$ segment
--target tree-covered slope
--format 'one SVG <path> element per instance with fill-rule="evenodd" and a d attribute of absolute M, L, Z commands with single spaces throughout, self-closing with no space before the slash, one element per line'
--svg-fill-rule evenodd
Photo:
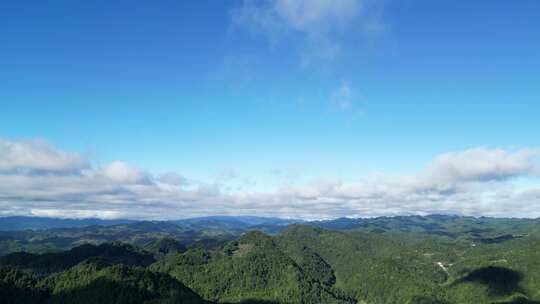
<path fill-rule="evenodd" d="M 379 235 L 356 232 L 349 233 L 325 230 L 307 226 L 297 225 L 291 227 L 277 238 L 278 245 L 300 264 L 305 263 L 307 251 L 311 255 L 315 254 L 323 259 L 335 276 L 335 286 L 343 290 L 358 300 L 370 303 L 406 303 L 418 296 L 428 297 L 433 300 L 438 298 L 442 291 L 439 284 L 445 282 L 445 274 L 431 263 L 425 260 L 412 249 L 396 241 L 384 238 Z"/>
<path fill-rule="evenodd" d="M 291 226 L 287 231 L 276 237 L 276 241 L 282 249 L 300 264 L 304 261 L 303 252 L 313 252 L 322 258 L 333 271 L 336 279 L 336 286 L 357 299 L 369 303 L 453 303 L 457 304 L 506 303 L 536 303 L 540 298 L 540 241 L 534 234 L 501 242 L 475 243 L 471 240 L 441 238 L 437 236 L 427 237 L 411 244 L 407 241 L 399 242 L 393 237 L 386 237 L 377 233 L 331 231 L 305 226 Z"/>
<path fill-rule="evenodd" d="M 70 304 L 99 303 L 103 304 L 174 303 L 197 304 L 207 303 L 191 290 L 167 274 L 152 272 L 142 267 L 127 266 L 119 264 L 113 265 L 101 258 L 91 258 L 65 271 L 53 274 L 39 280 L 35 279 L 31 274 L 9 266 L 0 266 L 0 299 L 2 304 Z"/>
<path fill-rule="evenodd" d="M 516 301 L 511 299 L 521 298 L 520 303 L 537 303 L 540 299 L 540 239 L 536 235 L 496 244 L 482 244 L 458 251 L 455 258 L 447 266 L 450 277 L 448 281 L 449 295 L 451 300 L 455 303 L 474 303 L 489 303 L 490 301 L 509 302 Z"/>
<path fill-rule="evenodd" d="M 67 251 L 55 253 L 33 254 L 23 252 L 10 254 L 0 258 L 0 265 L 7 265 L 29 270 L 39 275 L 43 275 L 64 270 L 92 257 L 100 257 L 112 263 L 139 266 L 146 266 L 154 262 L 154 258 L 151 254 L 129 244 L 117 243 L 105 243 L 98 245 L 87 244 L 79 246 Z"/>
<path fill-rule="evenodd" d="M 37 280 L 29 273 L 12 266 L 0 266 L 0 302 L 6 304 L 31 303 L 39 303 L 47 299 L 48 295 L 47 290 L 37 287 Z"/>
<path fill-rule="evenodd" d="M 154 254 L 155 256 L 160 257 L 168 254 L 175 253 L 181 253 L 186 251 L 187 249 L 182 243 L 177 240 L 170 238 L 161 238 L 144 245 L 144 249 Z"/>
<path fill-rule="evenodd" d="M 188 244 L 167 236 L 169 232 L 177 230 L 172 223 L 142 222 L 128 225 L 127 231 L 117 226 L 105 227 L 106 231 L 116 230 L 119 236 L 125 233 L 128 242 L 145 239 L 140 246 L 119 243 L 87 244 L 62 252 L 40 254 L 16 253 L 0 257 L 0 303 L 79 303 L 91 299 L 107 303 L 181 303 L 190 299 L 226 303 L 291 303 L 444 304 L 540 303 L 540 220 L 474 218 L 447 216 L 419 216 L 354 220 L 342 219 L 332 223 L 340 228 L 324 229 L 312 223 L 291 225 L 278 235 L 267 235 L 258 231 L 251 231 L 232 241 L 213 237 L 193 240 Z M 74 242 L 83 242 L 88 237 L 87 230 L 80 240 L 74 237 Z"/>
<path fill-rule="evenodd" d="M 113 303 L 117 304 L 130 303 L 182 303 L 189 304 L 206 303 L 200 297 L 188 288 L 173 278 L 165 274 L 150 271 L 141 267 L 132 267 L 118 264 L 112 265 L 102 259 L 89 259 L 63 272 L 52 275 L 41 281 L 38 285 L 43 289 L 50 291 L 50 296 L 45 303 L 75 303 L 80 304 L 89 303 Z"/>
<path fill-rule="evenodd" d="M 274 301 L 280 303 L 352 303 L 351 299 L 338 290 L 308 274 L 275 244 L 272 238 L 259 232 L 250 232 L 241 237 L 238 241 L 231 242 L 218 250 L 209 251 L 199 250 L 189 250 L 182 254 L 170 255 L 153 265 L 150 269 L 169 273 L 207 299 L 219 302 L 266 301 Z"/>

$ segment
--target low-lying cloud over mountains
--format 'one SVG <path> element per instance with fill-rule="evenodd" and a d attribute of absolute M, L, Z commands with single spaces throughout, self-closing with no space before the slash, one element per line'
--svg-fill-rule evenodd
<path fill-rule="evenodd" d="M 532 217 L 540 217 L 540 198 L 538 149 L 515 149 L 511 150 L 479 148 L 443 154 L 435 157 L 429 166 L 409 175 L 375 174 L 359 178 L 356 182 L 322 178 L 301 186 L 285 187 L 272 192 L 242 191 L 231 191 L 213 183 L 188 183 L 189 179 L 177 173 L 166 173 L 162 175 L 153 175 L 143 169 L 118 161 L 100 166 L 95 166 L 90 158 L 78 153 L 63 151 L 45 142 L 37 140 L 23 140 L 19 141 L 0 139 L 0 215 L 30 215 L 68 217 L 132 218 L 165 219 L 214 214 L 261 215 L 311 219 L 347 216 L 369 216 L 407 214 L 452 213 L 470 215 Z"/>

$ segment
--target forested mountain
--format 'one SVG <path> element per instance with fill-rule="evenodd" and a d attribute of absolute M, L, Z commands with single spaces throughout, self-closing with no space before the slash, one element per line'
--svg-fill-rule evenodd
<path fill-rule="evenodd" d="M 48 240 L 49 247 L 35 247 L 35 253 L 17 252 L 0 257 L 0 294 L 5 303 L 216 303 L 360 303 L 377 304 L 396 303 L 437 304 L 540 303 L 540 220 L 475 218 L 452 216 L 413 216 L 366 219 L 340 219 L 333 221 L 300 223 L 284 226 L 280 233 L 271 235 L 255 230 L 230 233 L 231 227 L 226 227 L 222 234 L 210 234 L 170 222 L 140 222 L 120 225 L 38 231 L 3 232 L 10 241 L 37 245 L 39 240 Z M 68 246 L 56 246 L 53 240 L 61 236 L 71 239 Z M 205 220 L 195 220 L 204 230 Z M 116 242 L 123 238 L 128 243 Z"/>
<path fill-rule="evenodd" d="M 18 251 L 37 252 L 64 250 L 86 243 L 97 244 L 115 241 L 120 241 L 139 246 L 146 246 L 162 238 L 170 238 L 182 241 L 185 244 L 193 244 L 200 240 L 206 241 L 210 239 L 215 240 L 231 240 L 241 233 L 240 231 L 232 232 L 228 230 L 209 231 L 207 230 L 190 230 L 180 226 L 171 222 L 150 222 L 144 221 L 125 224 L 106 226 L 99 226 L 97 225 L 85 227 L 53 229 L 36 231 L 29 230 L 8 232 L 6 231 L 0 232 L 0 255 Z"/>
<path fill-rule="evenodd" d="M 130 266 L 147 266 L 155 261 L 151 254 L 128 244 L 118 243 L 105 243 L 98 245 L 85 244 L 67 251 L 55 253 L 34 254 L 22 252 L 9 254 L 0 258 L 0 264 L 5 265 L 13 266 L 19 269 L 29 270 L 40 275 L 44 275 L 65 270 L 89 258 L 99 258 L 110 263 L 117 264 L 122 264 Z"/>
<path fill-rule="evenodd" d="M 273 301 L 281 303 L 353 303 L 353 299 L 331 286 L 328 281 L 320 280 L 317 276 L 304 271 L 295 261 L 279 248 L 274 239 L 260 232 L 249 232 L 238 239 L 217 250 L 209 251 L 203 251 L 198 249 L 190 250 L 183 254 L 170 255 L 150 267 L 154 270 L 169 273 L 206 298 L 212 300 L 220 302 L 238 302 L 247 299 Z"/>
<path fill-rule="evenodd" d="M 290 224 L 303 222 L 301 220 L 291 219 L 270 218 L 266 217 L 246 216 L 210 216 L 206 217 L 191 218 L 175 221 L 173 222 L 183 227 L 195 230 L 203 230 L 213 228 L 213 229 L 232 230 L 239 230 L 256 229 L 260 228 L 262 230 L 268 227 L 271 230 L 268 232 L 272 232 L 280 230 Z"/>
<path fill-rule="evenodd" d="M 445 239 L 431 238 L 411 244 L 373 234 L 361 232 L 338 232 L 297 226 L 291 228 L 277 238 L 281 247 L 293 257 L 306 248 L 316 252 L 332 267 L 336 276 L 336 286 L 368 303 L 391 303 L 427 301 L 427 303 L 490 303 L 495 300 L 502 300 L 514 297 L 530 297 L 538 299 L 538 288 L 540 264 L 540 239 L 536 236 L 498 243 L 480 244 L 464 241 L 449 241 Z"/>
<path fill-rule="evenodd" d="M 211 246 L 216 242 L 231 240 L 237 237 L 244 232 L 251 230 L 259 230 L 269 233 L 276 233 L 285 229 L 288 224 L 299 222 L 298 220 L 290 220 L 274 218 L 250 217 L 213 216 L 172 221 L 131 221 L 127 220 L 109 221 L 103 221 L 104 225 L 91 224 L 95 220 L 72 220 L 50 219 L 46 221 L 42 218 L 16 217 L 0 218 L 0 226 L 9 231 L 0 231 L 0 255 L 18 251 L 37 252 L 64 250 L 86 243 L 98 244 L 103 242 L 120 241 L 139 246 L 147 246 L 151 243 L 163 238 L 180 240 L 184 245 Z M 12 225 L 13 229 L 9 229 L 12 221 L 20 218 L 20 224 Z M 64 228 L 40 229 L 47 226 L 50 221 L 52 227 L 61 226 Z M 41 223 L 37 229 L 32 223 Z"/>
<path fill-rule="evenodd" d="M 196 294 L 181 283 L 166 274 L 153 272 L 141 267 L 132 267 L 120 264 L 113 265 L 102 259 L 96 258 L 86 260 L 65 271 L 53 274 L 38 281 L 29 274 L 12 267 L 0 266 L 0 295 L 3 303 L 49 303 L 53 304 L 68 303 L 113 303 L 117 304 L 124 303 L 184 303 L 188 304 L 207 303 Z"/>
<path fill-rule="evenodd" d="M 45 303 L 176 303 L 196 304 L 205 302 L 199 296 L 179 282 L 166 274 L 158 273 L 139 267 L 131 267 L 119 264 L 113 265 L 100 259 L 89 259 L 68 270 L 48 277 L 39 283 L 39 287 L 50 291 L 50 297 Z"/>
<path fill-rule="evenodd" d="M 528 233 L 538 227 L 539 221 L 532 219 L 514 219 L 510 218 L 506 219 L 482 217 L 478 218 L 447 215 L 431 215 L 427 216 L 407 216 L 383 217 L 364 219 L 358 219 L 342 218 L 334 220 L 309 222 L 308 224 L 314 226 L 334 230 L 353 230 L 378 233 L 386 233 L 387 236 L 396 234 L 401 238 L 405 232 L 411 236 L 416 234 L 420 237 L 438 236 L 445 237 L 450 239 L 463 238 L 475 239 L 480 242 L 490 242 L 490 238 L 494 238 L 512 234 L 516 236 Z"/>
<path fill-rule="evenodd" d="M 301 220 L 251 216 L 209 216 L 169 221 L 179 226 L 184 230 L 210 230 L 214 229 L 225 230 L 243 230 L 255 227 L 272 227 L 272 229 L 277 229 L 281 226 L 285 226 L 289 224 L 302 222 Z M 64 228 L 79 228 L 91 226 L 110 226 L 115 225 L 130 224 L 145 221 L 140 221 L 125 219 L 106 220 L 90 218 L 88 219 L 71 219 L 23 216 L 11 216 L 7 217 L 0 217 L 0 231 L 37 230 Z M 168 221 L 153 221 L 149 223 L 163 223 Z"/>

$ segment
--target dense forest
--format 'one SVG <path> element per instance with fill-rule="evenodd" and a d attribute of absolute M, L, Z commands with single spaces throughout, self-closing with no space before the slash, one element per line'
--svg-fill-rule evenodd
<path fill-rule="evenodd" d="M 3 303 L 291 303 L 357 303 L 361 304 L 392 303 L 422 304 L 503 303 L 540 303 L 540 220 L 479 218 L 435 215 L 431 216 L 386 217 L 369 219 L 342 219 L 312 222 L 287 221 L 275 219 L 218 217 L 169 222 L 135 222 L 78 224 L 74 227 L 23 227 L 15 231 L 5 231 L 0 234 L 0 298 Z"/>

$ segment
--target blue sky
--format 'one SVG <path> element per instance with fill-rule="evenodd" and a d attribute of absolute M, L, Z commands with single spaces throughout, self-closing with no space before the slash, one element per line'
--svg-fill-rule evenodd
<path fill-rule="evenodd" d="M 429 170 L 438 156 L 462 151 L 503 151 L 508 158 L 523 150 L 539 148 L 540 76 L 540 4 L 536 1 L 397 1 L 354 0 L 174 1 L 3 1 L 0 5 L 0 138 L 11 146 L 21 144 L 22 149 L 43 150 L 28 142 L 43 141 L 55 152 L 80 154 L 96 172 L 117 161 L 134 166 L 154 178 L 171 171 L 189 181 L 190 190 L 200 186 L 215 188 L 223 195 L 282 194 L 291 187 L 325 188 L 315 181 L 330 180 L 345 184 L 378 175 L 408 175 Z M 327 217 L 349 214 L 364 215 L 366 209 L 349 207 L 337 211 L 311 212 L 336 198 L 328 195 L 318 205 L 285 210 L 277 215 Z M 369 214 L 430 211 L 480 213 L 486 210 L 431 206 L 399 209 Z M 0 207 L 6 214 L 41 209 L 24 205 L 29 198 L 14 199 L 14 194 Z M 522 173 L 509 175 L 536 190 L 536 174 Z M 55 197 L 46 211 L 66 203 Z M 215 212 L 226 213 L 236 209 L 230 204 Z M 244 211 L 271 214 L 263 207 Z M 102 210 L 90 204 L 72 208 Z"/>

